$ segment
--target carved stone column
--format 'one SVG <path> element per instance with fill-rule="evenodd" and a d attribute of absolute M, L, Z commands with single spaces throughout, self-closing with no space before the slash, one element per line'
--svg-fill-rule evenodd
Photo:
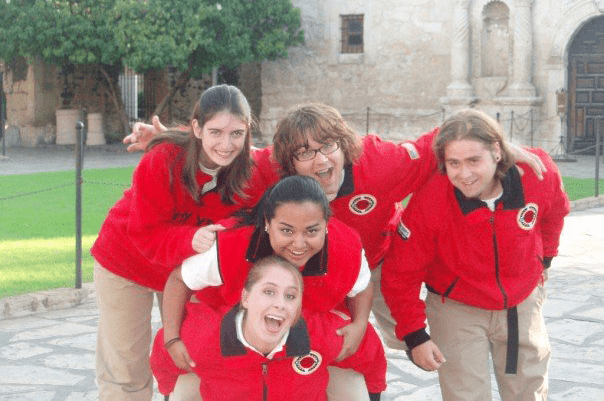
<path fill-rule="evenodd" d="M 470 28 L 468 8 L 471 0 L 460 0 L 455 7 L 454 13 L 452 45 L 451 48 L 451 82 L 447 88 L 447 95 L 450 99 L 459 98 L 470 98 L 473 94 L 473 89 L 469 82 L 470 64 Z"/>
<path fill-rule="evenodd" d="M 519 97 L 534 97 L 536 93 L 535 88 L 532 83 L 532 52 L 533 42 L 532 35 L 533 31 L 532 22 L 532 4 L 533 0 L 516 0 L 516 9 L 514 21 L 513 72 L 513 79 L 511 87 L 511 95 Z"/>

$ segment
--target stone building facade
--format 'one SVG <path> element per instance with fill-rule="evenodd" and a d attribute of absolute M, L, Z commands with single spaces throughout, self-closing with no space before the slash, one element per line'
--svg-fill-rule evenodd
<path fill-rule="evenodd" d="M 262 94 L 261 126 L 266 137 L 271 137 L 277 120 L 290 107 L 301 102 L 318 101 L 335 106 L 360 133 L 375 132 L 389 139 L 412 138 L 442 122 L 445 118 L 461 108 L 478 107 L 499 119 L 513 141 L 543 148 L 553 153 L 563 144 L 569 149 L 593 143 L 598 125 L 604 132 L 604 122 L 599 125 L 599 119 L 604 116 L 604 74 L 604 35 L 604 0 L 293 0 L 294 5 L 300 9 L 306 44 L 290 50 L 288 59 L 261 63 Z"/>

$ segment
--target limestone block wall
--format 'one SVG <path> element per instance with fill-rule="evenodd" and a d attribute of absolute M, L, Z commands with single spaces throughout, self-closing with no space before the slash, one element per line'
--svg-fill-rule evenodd
<path fill-rule="evenodd" d="M 300 8 L 306 40 L 304 45 L 290 50 L 288 59 L 262 63 L 262 101 L 261 124 L 264 135 L 270 139 L 277 120 L 293 105 L 309 101 L 319 101 L 335 106 L 360 133 L 376 132 L 389 139 L 411 138 L 441 122 L 458 109 L 473 106 L 479 107 L 500 120 L 515 142 L 552 150 L 566 129 L 565 116 L 557 115 L 557 91 L 568 91 L 568 53 L 570 44 L 578 31 L 590 20 L 604 15 L 604 0 L 411 0 L 403 2 L 394 0 L 294 0 L 294 5 Z M 341 15 L 364 14 L 364 52 L 359 54 L 344 54 L 340 52 Z"/>

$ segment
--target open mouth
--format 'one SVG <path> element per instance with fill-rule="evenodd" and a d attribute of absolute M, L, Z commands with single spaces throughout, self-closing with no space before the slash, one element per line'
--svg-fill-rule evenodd
<path fill-rule="evenodd" d="M 268 331 L 274 333 L 278 333 L 283 325 L 285 319 L 283 317 L 272 315 L 266 315 L 264 318 L 265 324 Z"/>
<path fill-rule="evenodd" d="M 318 178 L 323 181 L 327 181 L 330 179 L 331 179 L 333 173 L 333 169 L 331 166 L 330 168 L 324 169 L 315 173 Z"/>

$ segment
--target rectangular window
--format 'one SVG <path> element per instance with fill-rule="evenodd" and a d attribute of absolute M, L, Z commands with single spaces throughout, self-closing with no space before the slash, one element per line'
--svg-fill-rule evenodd
<path fill-rule="evenodd" d="M 364 14 L 358 15 L 342 15 L 341 18 L 342 42 L 341 49 L 341 53 L 363 53 L 363 45 L 364 41 L 363 34 L 363 20 Z"/>

